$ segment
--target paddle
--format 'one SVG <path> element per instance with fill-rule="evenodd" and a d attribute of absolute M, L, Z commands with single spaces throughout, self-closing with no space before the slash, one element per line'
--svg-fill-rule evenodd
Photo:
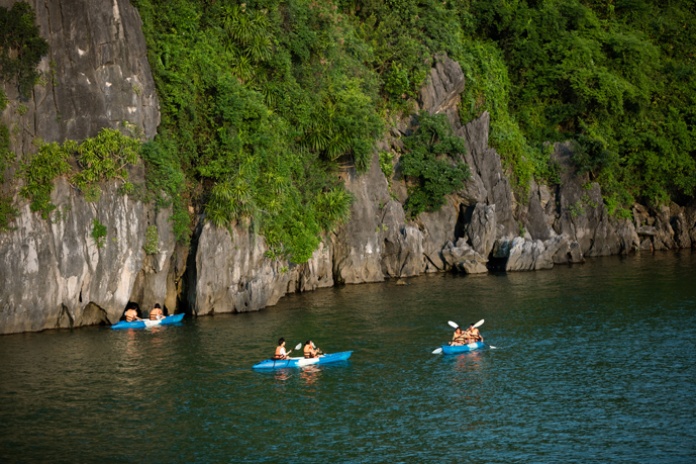
<path fill-rule="evenodd" d="M 486 320 L 482 319 L 481 320 L 474 324 L 473 327 L 476 328 L 477 328 L 484 324 L 485 321 Z M 455 329 L 460 327 L 458 324 L 452 321 L 448 321 L 448 324 Z"/>
<path fill-rule="evenodd" d="M 481 320 L 474 324 L 472 327 L 477 328 L 484 324 L 485 320 L 481 318 Z M 452 321 L 448 321 L 448 325 L 449 325 L 455 329 L 460 327 L 458 324 Z M 441 347 L 439 347 L 432 352 L 432 354 L 439 354 L 443 351 Z"/>
<path fill-rule="evenodd" d="M 311 343 L 312 349 L 316 350 L 317 355 L 322 355 L 324 354 L 322 350 L 317 350 L 316 346 L 313 341 Z"/>
<path fill-rule="evenodd" d="M 294 350 L 300 350 L 302 347 L 302 343 L 300 342 L 292 349 L 285 354 L 288 355 Z"/>

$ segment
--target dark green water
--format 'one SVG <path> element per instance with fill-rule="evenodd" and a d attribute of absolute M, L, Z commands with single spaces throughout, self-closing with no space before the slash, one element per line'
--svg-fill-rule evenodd
<path fill-rule="evenodd" d="M 275 307 L 256 313 L 186 320 L 181 326 L 149 331 L 112 331 L 105 327 L 0 337 L 0 462 L 99 462 L 210 463 L 214 462 L 403 463 L 548 463 L 554 462 L 696 463 L 696 253 L 686 252 L 591 260 L 583 265 L 540 272 L 466 277 L 438 275 L 411 279 L 407 287 L 387 283 L 344 287 L 288 297 Z M 292 346 L 310 337 L 327 352 L 355 350 L 350 361 L 333 365 L 268 372 L 252 372 L 250 365 L 270 355 L 280 335 Z M 451 336 L 448 319 L 464 324 L 486 318 L 480 330 L 494 349 L 455 356 L 432 355 L 432 351 Z"/>

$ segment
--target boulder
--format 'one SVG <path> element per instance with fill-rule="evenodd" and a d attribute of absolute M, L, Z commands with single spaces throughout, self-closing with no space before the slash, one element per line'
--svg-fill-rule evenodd
<path fill-rule="evenodd" d="M 491 253 L 496 239 L 496 209 L 495 205 L 489 205 L 478 203 L 474 206 L 465 207 L 462 204 L 462 210 L 460 216 L 460 223 L 456 228 L 461 231 L 461 235 L 474 251 L 481 256 L 486 257 Z M 457 235 L 460 235 L 458 231 Z"/>
<path fill-rule="evenodd" d="M 506 272 L 551 269 L 554 264 L 554 257 L 563 246 L 567 245 L 565 237 L 557 236 L 546 241 L 536 240 L 526 240 L 521 237 L 516 237 L 509 241 L 501 240 L 497 242 L 493 253 L 496 258 L 507 258 L 505 267 Z"/>
<path fill-rule="evenodd" d="M 449 268 L 461 272 L 468 274 L 480 274 L 488 272 L 487 264 L 487 258 L 477 253 L 464 239 L 459 239 L 455 246 L 451 241 L 445 244 L 441 252 L 444 260 L 448 264 Z"/>

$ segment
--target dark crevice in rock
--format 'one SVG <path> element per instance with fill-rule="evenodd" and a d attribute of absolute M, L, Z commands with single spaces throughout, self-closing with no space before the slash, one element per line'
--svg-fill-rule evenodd
<path fill-rule="evenodd" d="M 62 323 L 61 323 L 64 317 L 67 317 L 69 326 L 71 328 L 73 328 L 75 323 L 74 316 L 70 311 L 68 307 L 64 304 L 63 303 L 61 312 L 58 319 L 56 323 L 56 328 L 65 327 Z"/>
<path fill-rule="evenodd" d="M 467 232 L 469 225 L 472 221 L 473 214 L 475 209 L 476 205 L 465 205 L 461 204 L 459 214 L 455 228 L 455 237 L 454 242 L 456 243 L 458 239 L 468 236 Z M 467 240 L 468 244 L 471 245 L 470 240 Z"/>
<path fill-rule="evenodd" d="M 498 257 L 490 256 L 486 266 L 490 272 L 499 273 L 505 273 L 507 264 L 508 260 L 508 257 Z"/>
<path fill-rule="evenodd" d="M 186 262 L 186 268 L 181 279 L 181 295 L 179 299 L 179 308 L 188 315 L 194 315 L 196 306 L 196 289 L 198 277 L 196 258 L 199 246 L 199 240 L 203 229 L 204 219 L 200 219 L 191 239 Z"/>
<path fill-rule="evenodd" d="M 110 324 L 106 311 L 98 305 L 92 302 L 90 302 L 85 308 L 82 315 L 81 326 L 99 325 L 105 325 Z"/>

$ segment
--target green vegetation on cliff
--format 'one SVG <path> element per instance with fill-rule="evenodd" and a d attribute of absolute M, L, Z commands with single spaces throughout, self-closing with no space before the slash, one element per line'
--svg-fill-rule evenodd
<path fill-rule="evenodd" d="M 299 263 L 307 260 L 319 243 L 320 235 L 347 216 L 351 199 L 333 172 L 341 165 L 354 164 L 363 169 L 368 165 L 375 140 L 381 135 L 384 123 L 377 111 L 378 83 L 364 63 L 368 50 L 333 4 L 322 2 L 251 2 L 233 5 L 223 2 L 142 0 L 135 2 L 143 18 L 151 61 L 161 101 L 162 129 L 149 150 L 174 162 L 188 181 L 186 200 L 203 209 L 208 219 L 218 226 L 249 220 L 263 233 L 273 255 L 286 256 Z"/>
<path fill-rule="evenodd" d="M 0 7 L 0 79 L 4 82 L 12 83 L 17 86 L 19 95 L 23 98 L 27 98 L 39 76 L 36 67 L 42 56 L 48 52 L 48 43 L 39 34 L 38 28 L 35 24 L 35 15 L 29 4 L 23 1 L 15 3 L 10 9 Z M 0 109 L 4 109 L 5 94 L 0 91 Z"/>
<path fill-rule="evenodd" d="M 404 144 L 407 154 L 402 161 L 402 168 L 404 176 L 409 180 L 409 194 L 406 206 L 413 216 L 425 211 L 436 211 L 443 205 L 445 196 L 463 187 L 470 174 L 468 167 L 462 163 L 456 163 L 447 155 L 465 153 L 464 141 L 460 138 L 453 135 L 449 122 L 444 115 L 429 116 L 425 111 L 419 115 L 419 126 L 412 135 L 406 138 Z"/>
<path fill-rule="evenodd" d="M 656 205 L 673 199 L 681 201 L 692 198 L 696 192 L 696 70 L 694 61 L 696 57 L 696 12 L 691 1 L 625 0 L 621 1 L 585 0 L 527 1 L 482 0 L 467 2 L 473 22 L 472 33 L 477 40 L 493 43 L 503 56 L 509 78 L 509 111 L 530 144 L 554 141 L 574 140 L 578 146 L 577 166 L 602 185 L 606 203 L 613 212 L 630 205 L 635 199 Z"/>
<path fill-rule="evenodd" d="M 614 2 L 570 0 L 522 1 L 492 0 L 324 0 L 253 0 L 233 5 L 224 2 L 139 0 L 135 2 L 143 18 L 152 64 L 162 102 L 163 130 L 155 142 L 174 159 L 189 182 L 188 199 L 203 207 L 209 219 L 220 226 L 247 216 L 259 225 L 274 250 L 301 262 L 309 256 L 320 234 L 344 218 L 350 201 L 331 173 L 343 165 L 368 166 L 375 141 L 394 116 L 410 111 L 436 54 L 445 52 L 461 64 L 467 78 L 460 115 L 465 123 L 488 110 L 491 115 L 491 143 L 498 149 L 521 194 L 533 176 L 552 183 L 558 181 L 546 142 L 575 141 L 578 168 L 602 184 L 609 210 L 620 214 L 636 199 L 654 204 L 693 198 L 696 181 L 694 170 L 694 13 L 687 2 L 671 1 L 668 6 L 645 0 Z M 442 160 L 419 133 L 407 141 L 401 161 L 412 187 L 407 205 L 412 215 L 439 207 L 445 194 L 461 185 L 467 170 Z M 421 134 L 434 130 L 425 119 Z M 463 148 L 448 146 L 449 154 Z"/>
<path fill-rule="evenodd" d="M 29 4 L 25 2 L 17 2 L 9 8 L 0 7 L 0 82 L 11 85 L 16 87 L 20 99 L 26 99 L 39 76 L 36 68 L 41 58 L 48 51 L 48 44 L 39 34 L 38 28 L 35 23 L 35 15 Z M 5 183 L 8 176 L 6 172 L 16 160 L 11 150 L 9 130 L 4 124 L 0 124 L 0 178 L 3 183 L 0 193 L 0 232 L 8 229 L 17 212 L 13 204 L 12 198 L 14 193 L 13 186 Z M 0 114 L 5 110 L 9 101 L 4 89 L 0 86 Z"/>
<path fill-rule="evenodd" d="M 619 0 L 250 0 L 244 3 L 203 0 L 133 0 L 141 15 L 163 114 L 158 137 L 142 146 L 141 155 L 147 171 L 146 192 L 161 205 L 173 205 L 176 236 L 185 241 L 190 233 L 189 205 L 202 212 L 217 226 L 228 226 L 238 221 L 252 224 L 267 239 L 272 255 L 306 262 L 324 234 L 347 217 L 351 200 L 335 172 L 353 166 L 364 171 L 372 160 L 376 142 L 396 119 L 413 111 L 415 99 L 437 55 L 444 53 L 460 63 L 467 79 L 459 115 L 465 123 L 488 111 L 491 116 L 490 143 L 498 150 L 518 192 L 523 195 L 532 177 L 551 184 L 560 181 L 550 157 L 549 142 L 572 141 L 576 148 L 575 162 L 580 171 L 601 184 L 607 206 L 613 214 L 625 214 L 634 200 L 654 204 L 692 201 L 696 192 L 696 81 L 695 69 L 696 15 L 691 1 Z M 469 171 L 448 156 L 463 152 L 462 142 L 446 132 L 441 119 L 420 115 L 421 127 L 405 140 L 399 159 L 410 188 L 406 207 L 412 215 L 439 207 L 444 195 L 460 187 Z M 36 209 L 46 211 L 45 195 L 36 184 Z M 381 168 L 391 172 L 391 154 L 381 153 Z"/>

